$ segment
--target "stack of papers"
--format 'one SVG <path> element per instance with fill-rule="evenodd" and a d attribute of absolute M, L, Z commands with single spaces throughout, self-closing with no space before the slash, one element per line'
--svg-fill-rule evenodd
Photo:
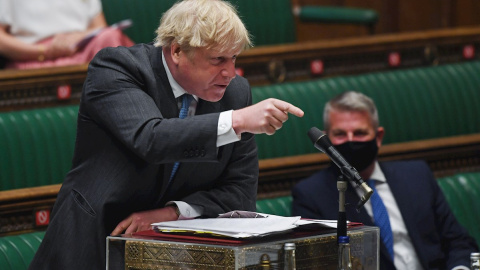
<path fill-rule="evenodd" d="M 182 220 L 154 223 L 152 225 L 155 231 L 166 233 L 186 233 L 204 234 L 240 238 L 260 237 L 288 231 L 300 226 L 312 224 L 328 228 L 336 228 L 337 221 L 315 220 L 302 220 L 300 216 L 294 217 L 287 217 L 255 213 L 256 218 L 214 218 L 202 219 Z M 229 215 L 223 214 L 224 217 Z"/>

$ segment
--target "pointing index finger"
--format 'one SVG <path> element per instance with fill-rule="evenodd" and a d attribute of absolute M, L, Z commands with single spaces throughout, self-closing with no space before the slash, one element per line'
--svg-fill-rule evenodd
<path fill-rule="evenodd" d="M 292 114 L 298 117 L 303 117 L 304 113 L 301 109 L 287 102 L 280 100 L 275 100 L 274 105 L 279 109 L 287 113 L 287 112 Z"/>

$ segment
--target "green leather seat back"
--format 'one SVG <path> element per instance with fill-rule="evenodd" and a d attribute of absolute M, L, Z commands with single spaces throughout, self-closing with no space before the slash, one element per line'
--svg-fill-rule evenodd
<path fill-rule="evenodd" d="M 230 2 L 235 6 L 242 20 L 252 36 L 255 46 L 275 44 L 291 43 L 296 41 L 294 20 L 289 0 L 231 0 Z M 153 41 L 156 35 L 155 32 L 160 23 L 160 19 L 164 12 L 170 8 L 177 0 L 102 0 L 103 8 L 107 22 L 110 24 L 126 19 L 132 19 L 133 25 L 124 31 L 135 43 L 147 43 Z"/>
<path fill-rule="evenodd" d="M 332 97 L 346 90 L 354 90 L 365 93 L 375 101 L 379 112 L 380 123 L 386 130 L 384 144 L 395 143 L 476 133 L 480 132 L 480 122 L 477 118 L 480 114 L 480 78 L 479 74 L 480 66 L 480 61 L 473 61 L 456 64 L 363 74 L 361 75 L 333 77 L 303 82 L 296 82 L 256 87 L 252 87 L 253 103 L 272 97 L 287 101 L 303 109 L 306 113 L 302 119 L 291 115 L 284 126 L 272 136 L 264 135 L 256 135 L 260 159 L 272 158 L 313 153 L 317 152 L 307 136 L 307 131 L 314 126 L 323 130 L 323 122 L 322 118 L 324 104 Z"/>
<path fill-rule="evenodd" d="M 0 238 L 0 266 L 2 270 L 22 270 L 27 269 L 35 254 L 42 240 L 45 233 L 43 231 L 41 232 L 27 233 L 25 234 L 1 237 Z"/>
<path fill-rule="evenodd" d="M 281 216 L 291 216 L 291 211 L 292 197 L 290 196 L 283 196 L 281 197 L 270 198 L 268 199 L 257 200 L 256 205 L 257 212 L 261 213 L 270 214 Z"/>
<path fill-rule="evenodd" d="M 378 20 L 378 13 L 374 10 L 370 9 L 352 8 L 345 7 L 327 6 L 302 6 L 299 16 L 302 21 L 318 22 L 331 23 L 347 23 L 363 25 L 374 25 Z"/>
<path fill-rule="evenodd" d="M 156 35 L 155 32 L 159 25 L 161 16 L 167 10 L 177 1 L 175 0 L 102 0 L 103 9 L 108 25 L 127 19 L 131 19 L 133 23 L 131 27 L 124 30 L 124 33 L 130 37 L 135 43 L 148 43 L 153 41 Z"/>
<path fill-rule="evenodd" d="M 78 106 L 67 106 L 42 109 L 17 111 L 4 113 L 0 113 L 0 148 L 2 152 L 0 156 L 0 190 L 5 190 L 61 183 L 71 166 L 75 141 Z"/>
<path fill-rule="evenodd" d="M 295 23 L 290 0 L 229 0 L 233 5 L 237 7 L 238 12 L 242 20 L 253 38 L 253 42 L 255 46 L 279 44 L 292 43 L 296 42 Z"/>
<path fill-rule="evenodd" d="M 474 237 L 480 246 L 480 217 L 479 213 L 480 209 L 480 172 L 474 172 L 472 173 L 462 173 L 447 177 L 439 178 L 438 182 L 455 216 L 459 222 L 461 224 L 469 231 L 470 235 Z"/>

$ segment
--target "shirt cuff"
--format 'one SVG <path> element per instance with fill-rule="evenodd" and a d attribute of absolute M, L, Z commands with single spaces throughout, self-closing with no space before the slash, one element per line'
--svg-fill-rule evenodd
<path fill-rule="evenodd" d="M 453 270 L 470 270 L 470 268 L 465 266 L 455 266 L 455 267 L 451 269 Z"/>
<path fill-rule="evenodd" d="M 238 141 L 241 139 L 241 135 L 237 135 L 234 130 L 232 124 L 232 114 L 233 110 L 222 112 L 221 111 L 220 116 L 218 122 L 217 137 L 217 141 L 216 146 L 218 147 L 231 143 Z"/>
<path fill-rule="evenodd" d="M 172 205 L 176 205 L 180 213 L 178 220 L 184 220 L 193 219 L 202 215 L 202 208 L 198 206 L 193 206 L 185 202 L 181 201 L 170 201 L 165 205 L 169 206 Z"/>

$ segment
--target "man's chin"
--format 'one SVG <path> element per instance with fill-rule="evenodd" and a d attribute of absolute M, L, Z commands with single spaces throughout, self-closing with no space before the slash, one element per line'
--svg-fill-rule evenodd
<path fill-rule="evenodd" d="M 206 101 L 213 102 L 217 102 L 222 99 L 225 93 L 226 89 L 226 87 L 216 87 L 215 89 L 209 90 L 205 98 L 200 97 Z"/>

